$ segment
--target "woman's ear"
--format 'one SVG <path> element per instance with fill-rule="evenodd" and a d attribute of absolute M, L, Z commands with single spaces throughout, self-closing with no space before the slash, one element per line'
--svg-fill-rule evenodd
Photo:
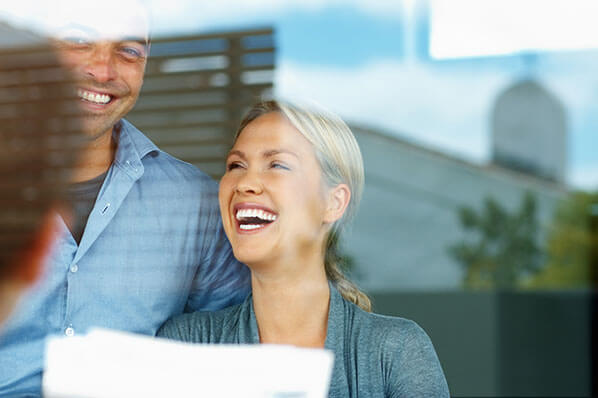
<path fill-rule="evenodd" d="M 351 192 L 349 188 L 346 184 L 340 184 L 328 190 L 327 197 L 327 206 L 325 215 L 324 220 L 325 223 L 333 223 L 338 220 L 342 217 L 350 201 L 351 196 Z"/>

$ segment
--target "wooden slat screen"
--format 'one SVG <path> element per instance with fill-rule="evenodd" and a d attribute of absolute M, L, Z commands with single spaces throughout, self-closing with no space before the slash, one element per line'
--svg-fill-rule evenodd
<path fill-rule="evenodd" d="M 179 158 L 195 165 L 215 178 L 219 178 L 224 171 L 224 158 L 232 142 L 232 137 L 245 110 L 257 100 L 270 97 L 272 93 L 275 58 L 273 29 L 263 29 L 210 34 L 162 38 L 153 38 L 144 83 L 138 102 L 127 118 L 140 129 L 162 149 Z"/>

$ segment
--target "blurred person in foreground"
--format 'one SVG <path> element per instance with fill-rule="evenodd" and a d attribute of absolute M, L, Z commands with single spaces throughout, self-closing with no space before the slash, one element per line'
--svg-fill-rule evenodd
<path fill-rule="evenodd" d="M 371 313 L 369 298 L 344 277 L 337 264 L 337 241 L 342 229 L 356 211 L 364 184 L 363 162 L 357 142 L 348 127 L 337 117 L 320 112 L 271 101 L 254 106 L 242 122 L 227 160 L 225 174 L 220 182 L 219 199 L 224 228 L 231 242 L 235 256 L 251 269 L 252 293 L 244 303 L 216 312 L 199 312 L 178 316 L 160 328 L 159 336 L 195 343 L 269 343 L 326 348 L 334 351 L 335 359 L 329 397 L 449 397 L 448 387 L 440 364 L 430 339 L 413 321 Z"/>
<path fill-rule="evenodd" d="M 1 326 L 16 305 L 20 296 L 38 280 L 43 273 L 43 265 L 58 231 L 56 211 L 67 212 L 64 208 L 64 191 L 75 163 L 75 155 L 84 143 L 78 117 L 78 102 L 74 85 L 70 76 L 60 65 L 51 48 L 32 33 L 8 27 L 3 30 L 3 34 L 12 36 L 22 44 L 13 48 L 0 50 L 0 337 L 2 333 Z M 2 367 L 1 374 L 7 370 Z"/>
<path fill-rule="evenodd" d="M 60 58 L 75 76 L 79 104 L 83 113 L 83 131 L 90 141 L 79 153 L 80 159 L 66 188 L 67 202 L 72 209 L 71 217 L 61 217 L 57 242 L 47 264 L 44 279 L 23 298 L 21 304 L 6 324 L 0 343 L 0 396 L 40 396 L 44 344 L 47 336 L 56 335 L 71 336 L 85 333 L 92 327 L 102 327 L 152 335 L 171 316 L 194 310 L 216 310 L 242 301 L 249 291 L 249 272 L 234 257 L 223 230 L 217 200 L 217 184 L 198 169 L 163 152 L 140 131 L 124 118 L 134 105 L 141 89 L 150 45 L 148 12 L 140 3 L 134 0 L 74 1 L 60 0 L 41 4 L 48 12 L 46 28 Z"/>

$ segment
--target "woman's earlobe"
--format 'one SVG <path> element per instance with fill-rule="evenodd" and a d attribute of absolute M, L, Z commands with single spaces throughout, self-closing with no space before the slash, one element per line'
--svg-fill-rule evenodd
<path fill-rule="evenodd" d="M 351 192 L 349 188 L 346 184 L 339 184 L 329 190 L 327 200 L 327 208 L 324 220 L 327 223 L 333 223 L 338 220 L 342 218 L 350 201 L 351 196 Z"/>

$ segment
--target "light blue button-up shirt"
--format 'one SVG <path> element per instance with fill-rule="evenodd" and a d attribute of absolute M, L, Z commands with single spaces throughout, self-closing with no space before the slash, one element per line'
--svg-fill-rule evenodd
<path fill-rule="evenodd" d="M 235 260 L 222 228 L 217 199 L 217 183 L 191 165 L 178 160 L 161 151 L 134 126 L 122 120 L 116 154 L 90 215 L 79 246 L 60 217 L 56 216 L 62 231 L 54 247 L 41 279 L 25 296 L 0 334 L 0 396 L 28 397 L 40 395 L 41 377 L 45 339 L 50 335 L 71 336 L 84 333 L 91 327 L 97 326 L 153 335 L 165 320 L 184 311 L 219 309 L 243 300 L 250 290 L 248 269 Z"/>

